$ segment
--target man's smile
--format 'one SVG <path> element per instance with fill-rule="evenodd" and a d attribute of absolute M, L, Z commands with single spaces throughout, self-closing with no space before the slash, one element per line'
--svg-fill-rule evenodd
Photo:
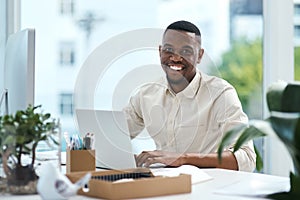
<path fill-rule="evenodd" d="M 173 65 L 168 66 L 170 67 L 170 69 L 177 71 L 179 71 L 183 69 L 183 66 Z"/>

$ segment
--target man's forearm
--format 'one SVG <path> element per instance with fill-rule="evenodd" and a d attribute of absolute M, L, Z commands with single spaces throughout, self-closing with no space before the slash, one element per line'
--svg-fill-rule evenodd
<path fill-rule="evenodd" d="M 234 170 L 238 170 L 238 164 L 236 159 L 233 153 L 229 151 L 226 151 L 222 153 L 222 160 L 219 162 L 217 153 L 204 154 L 192 153 L 187 153 L 183 155 L 180 159 L 182 160 L 181 164 L 188 164 L 193 165 L 204 168 L 221 168 Z"/>

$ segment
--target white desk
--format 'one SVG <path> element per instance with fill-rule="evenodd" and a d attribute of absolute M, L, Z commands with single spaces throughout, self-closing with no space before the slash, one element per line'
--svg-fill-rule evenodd
<path fill-rule="evenodd" d="M 207 200 L 261 200 L 266 198 L 258 197 L 252 197 L 232 195 L 217 194 L 216 191 L 224 188 L 225 191 L 229 191 L 230 188 L 227 186 L 233 185 L 237 187 L 236 191 L 248 190 L 253 191 L 251 194 L 266 188 L 272 186 L 271 188 L 275 188 L 281 190 L 289 190 L 289 177 L 283 177 L 273 176 L 262 174 L 241 172 L 228 170 L 218 169 L 203 169 L 206 173 L 213 177 L 213 179 L 205 182 L 196 184 L 192 186 L 192 193 L 175 195 L 163 196 L 148 198 L 143 199 L 170 200 L 180 200 L 184 199 L 193 200 L 193 199 L 198 200 L 200 199 Z M 42 198 L 38 195 L 12 196 L 1 196 L 0 194 L 0 199 L 19 200 L 23 199 L 39 200 Z M 91 199 L 96 199 L 93 198 L 82 196 L 71 197 L 72 200 Z M 261 185 L 259 184 L 264 183 Z"/>

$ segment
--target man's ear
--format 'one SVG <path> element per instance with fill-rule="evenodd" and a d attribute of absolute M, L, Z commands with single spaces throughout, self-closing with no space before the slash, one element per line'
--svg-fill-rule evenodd
<path fill-rule="evenodd" d="M 198 53 L 198 57 L 197 61 L 198 65 L 200 63 L 204 53 L 204 49 L 202 48 L 201 48 Z"/>
<path fill-rule="evenodd" d="M 159 55 L 161 58 L 161 50 L 162 46 L 160 44 L 159 46 Z"/>

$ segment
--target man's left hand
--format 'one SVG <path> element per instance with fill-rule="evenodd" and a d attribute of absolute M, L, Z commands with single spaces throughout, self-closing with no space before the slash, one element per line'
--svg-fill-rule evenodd
<path fill-rule="evenodd" d="M 183 164 L 182 162 L 183 154 L 173 152 L 169 152 L 157 150 L 153 150 L 155 151 L 144 151 L 140 154 L 136 156 L 136 160 L 138 168 L 139 167 L 148 167 L 152 164 L 159 163 L 169 166 L 177 167 L 182 165 Z"/>

